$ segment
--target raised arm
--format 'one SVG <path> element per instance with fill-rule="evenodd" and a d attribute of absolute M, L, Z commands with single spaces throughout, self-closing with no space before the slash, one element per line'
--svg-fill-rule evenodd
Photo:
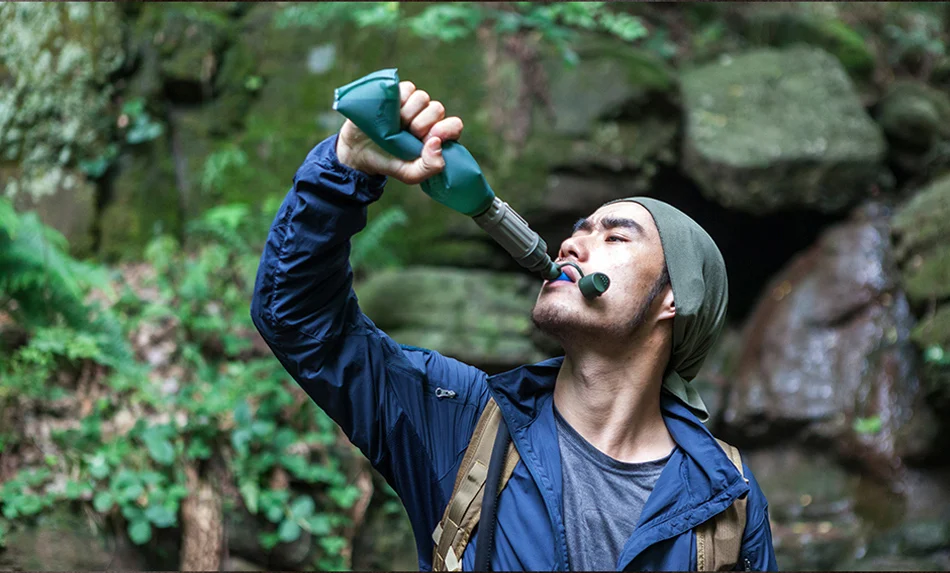
<path fill-rule="evenodd" d="M 360 311 L 352 286 L 353 275 L 349 262 L 350 238 L 365 226 L 367 206 L 381 196 L 387 175 L 406 180 L 440 170 L 440 137 L 432 137 L 433 124 L 443 119 L 437 112 L 426 128 L 427 142 L 423 157 L 410 163 L 384 156 L 370 144 L 354 148 L 361 134 L 347 133 L 348 127 L 315 147 L 307 156 L 273 222 L 259 266 L 251 308 L 254 324 L 281 363 L 312 399 L 332 417 L 404 499 L 413 498 L 407 506 L 422 554 L 431 545 L 430 536 L 450 493 L 456 469 L 487 396 L 484 372 L 430 351 L 400 347 Z M 443 123 L 443 135 L 452 135 Z"/>

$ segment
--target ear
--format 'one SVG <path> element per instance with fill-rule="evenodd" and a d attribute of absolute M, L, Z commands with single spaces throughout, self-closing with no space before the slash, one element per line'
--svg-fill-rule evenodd
<path fill-rule="evenodd" d="M 675 303 L 671 286 L 669 284 L 664 288 L 660 310 L 657 319 L 659 320 L 672 319 L 676 316 Z"/>

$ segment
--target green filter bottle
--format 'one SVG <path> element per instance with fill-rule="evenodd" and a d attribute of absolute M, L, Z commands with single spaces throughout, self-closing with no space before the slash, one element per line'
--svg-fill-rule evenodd
<path fill-rule="evenodd" d="M 547 252 L 547 245 L 509 205 L 497 197 L 487 182 L 476 160 L 465 147 L 455 141 L 444 141 L 442 147 L 445 166 L 442 172 L 422 182 L 422 190 L 439 203 L 473 218 L 478 225 L 488 233 L 523 267 L 547 280 L 553 280 L 561 275 L 560 266 L 553 262 Z M 377 145 L 392 155 L 406 161 L 414 160 L 421 155 L 423 143 L 409 132 L 401 129 L 399 81 L 397 70 L 393 68 L 376 71 L 335 90 L 334 109 L 350 120 Z M 579 287 L 586 298 L 590 299 L 602 295 L 609 284 L 607 277 L 600 272 L 581 278 Z"/>

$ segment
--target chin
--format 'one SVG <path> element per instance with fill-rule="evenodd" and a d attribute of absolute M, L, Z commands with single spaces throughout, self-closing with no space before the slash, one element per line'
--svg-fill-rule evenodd
<path fill-rule="evenodd" d="M 585 320 L 576 309 L 570 308 L 565 304 L 549 300 L 539 300 L 532 310 L 531 317 L 533 324 L 543 333 L 562 343 L 582 333 L 588 333 L 592 330 L 599 330 L 603 326 L 589 324 L 589 320 Z"/>

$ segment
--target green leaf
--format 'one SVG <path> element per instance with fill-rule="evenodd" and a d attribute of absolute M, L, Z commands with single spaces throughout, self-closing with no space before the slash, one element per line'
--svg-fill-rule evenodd
<path fill-rule="evenodd" d="M 138 499 L 144 492 L 143 487 L 138 483 L 133 483 L 119 491 L 116 497 L 119 502 L 129 502 Z"/>
<path fill-rule="evenodd" d="M 166 507 L 159 505 L 151 505 L 145 511 L 145 517 L 157 527 L 163 528 L 170 527 L 177 522 L 177 518 L 175 514 Z"/>
<path fill-rule="evenodd" d="M 273 441 L 274 446 L 278 452 L 281 452 L 295 442 L 297 435 L 295 431 L 289 428 L 284 427 L 279 429 L 276 434 Z"/>
<path fill-rule="evenodd" d="M 141 482 L 147 485 L 156 486 L 161 484 L 165 482 L 165 477 L 161 474 L 154 471 L 148 470 L 140 473 L 139 476 Z"/>
<path fill-rule="evenodd" d="M 27 516 L 39 513 L 43 507 L 43 503 L 40 497 L 35 495 L 27 495 L 20 498 L 18 506 L 19 513 Z"/>
<path fill-rule="evenodd" d="M 284 516 L 284 511 L 282 507 L 278 505 L 272 505 L 267 508 L 266 513 L 267 519 L 273 523 L 279 522 Z"/>
<path fill-rule="evenodd" d="M 128 533 L 131 540 L 138 545 L 142 545 L 146 543 L 151 539 L 152 533 L 151 523 L 144 519 L 139 519 L 129 523 L 128 528 Z"/>
<path fill-rule="evenodd" d="M 11 502 L 13 501 L 9 500 L 2 506 L 2 513 L 5 518 L 11 520 L 15 519 L 19 516 L 19 512 L 16 506 Z"/>
<path fill-rule="evenodd" d="M 260 491 L 258 485 L 253 482 L 243 482 L 239 489 L 245 504 L 249 512 L 256 515 L 258 511 L 258 504 Z"/>
<path fill-rule="evenodd" d="M 269 551 L 275 547 L 279 543 L 280 539 L 276 532 L 270 532 L 268 533 L 261 533 L 259 536 L 259 541 L 261 545 L 265 550 Z"/>
<path fill-rule="evenodd" d="M 195 438 L 190 442 L 186 451 L 186 456 L 190 459 L 209 459 L 212 453 L 210 446 L 203 440 L 199 438 Z"/>
<path fill-rule="evenodd" d="M 73 500 L 78 499 L 82 494 L 84 489 L 82 484 L 71 480 L 66 483 L 64 495 L 67 499 Z"/>
<path fill-rule="evenodd" d="M 93 502 L 93 506 L 96 511 L 100 513 L 106 513 L 114 506 L 114 499 L 111 493 L 106 491 L 100 491 L 95 496 Z"/>
<path fill-rule="evenodd" d="M 279 539 L 283 542 L 288 543 L 297 540 L 301 533 L 301 528 L 293 519 L 285 519 L 279 527 L 278 532 Z"/>
<path fill-rule="evenodd" d="M 173 446 L 169 440 L 163 437 L 147 434 L 145 440 L 146 446 L 152 459 L 161 464 L 166 465 L 170 465 L 174 460 L 175 455 Z"/>
<path fill-rule="evenodd" d="M 251 422 L 251 417 L 250 406 L 246 400 L 242 400 L 236 406 L 233 414 L 235 422 L 238 426 L 248 426 Z"/>
<path fill-rule="evenodd" d="M 234 431 L 231 436 L 232 444 L 236 452 L 242 455 L 247 455 L 249 451 L 248 445 L 252 437 L 251 431 L 245 428 L 241 428 Z"/>
<path fill-rule="evenodd" d="M 859 417 L 854 419 L 853 426 L 854 431 L 861 435 L 876 434 L 882 430 L 882 419 L 876 415 L 866 418 Z"/>
<path fill-rule="evenodd" d="M 290 509 L 292 516 L 297 519 L 307 519 L 314 513 L 315 505 L 312 498 L 308 496 L 300 496 L 295 500 Z"/>
<path fill-rule="evenodd" d="M 342 509 L 349 509 L 359 498 L 361 492 L 357 487 L 350 485 L 343 487 L 334 487 L 329 489 L 328 492 L 329 497 Z"/>
<path fill-rule="evenodd" d="M 274 422 L 269 420 L 257 420 L 252 423 L 251 430 L 254 435 L 262 438 L 267 436 L 274 432 L 276 426 Z"/>
<path fill-rule="evenodd" d="M 339 555 L 346 546 L 347 542 L 344 538 L 337 536 L 326 536 L 319 539 L 319 545 L 322 547 L 324 551 L 331 555 Z"/>
<path fill-rule="evenodd" d="M 329 534 L 332 528 L 330 521 L 327 515 L 323 514 L 317 514 L 310 517 L 306 522 L 309 528 L 310 533 L 318 537 L 321 537 Z"/>

